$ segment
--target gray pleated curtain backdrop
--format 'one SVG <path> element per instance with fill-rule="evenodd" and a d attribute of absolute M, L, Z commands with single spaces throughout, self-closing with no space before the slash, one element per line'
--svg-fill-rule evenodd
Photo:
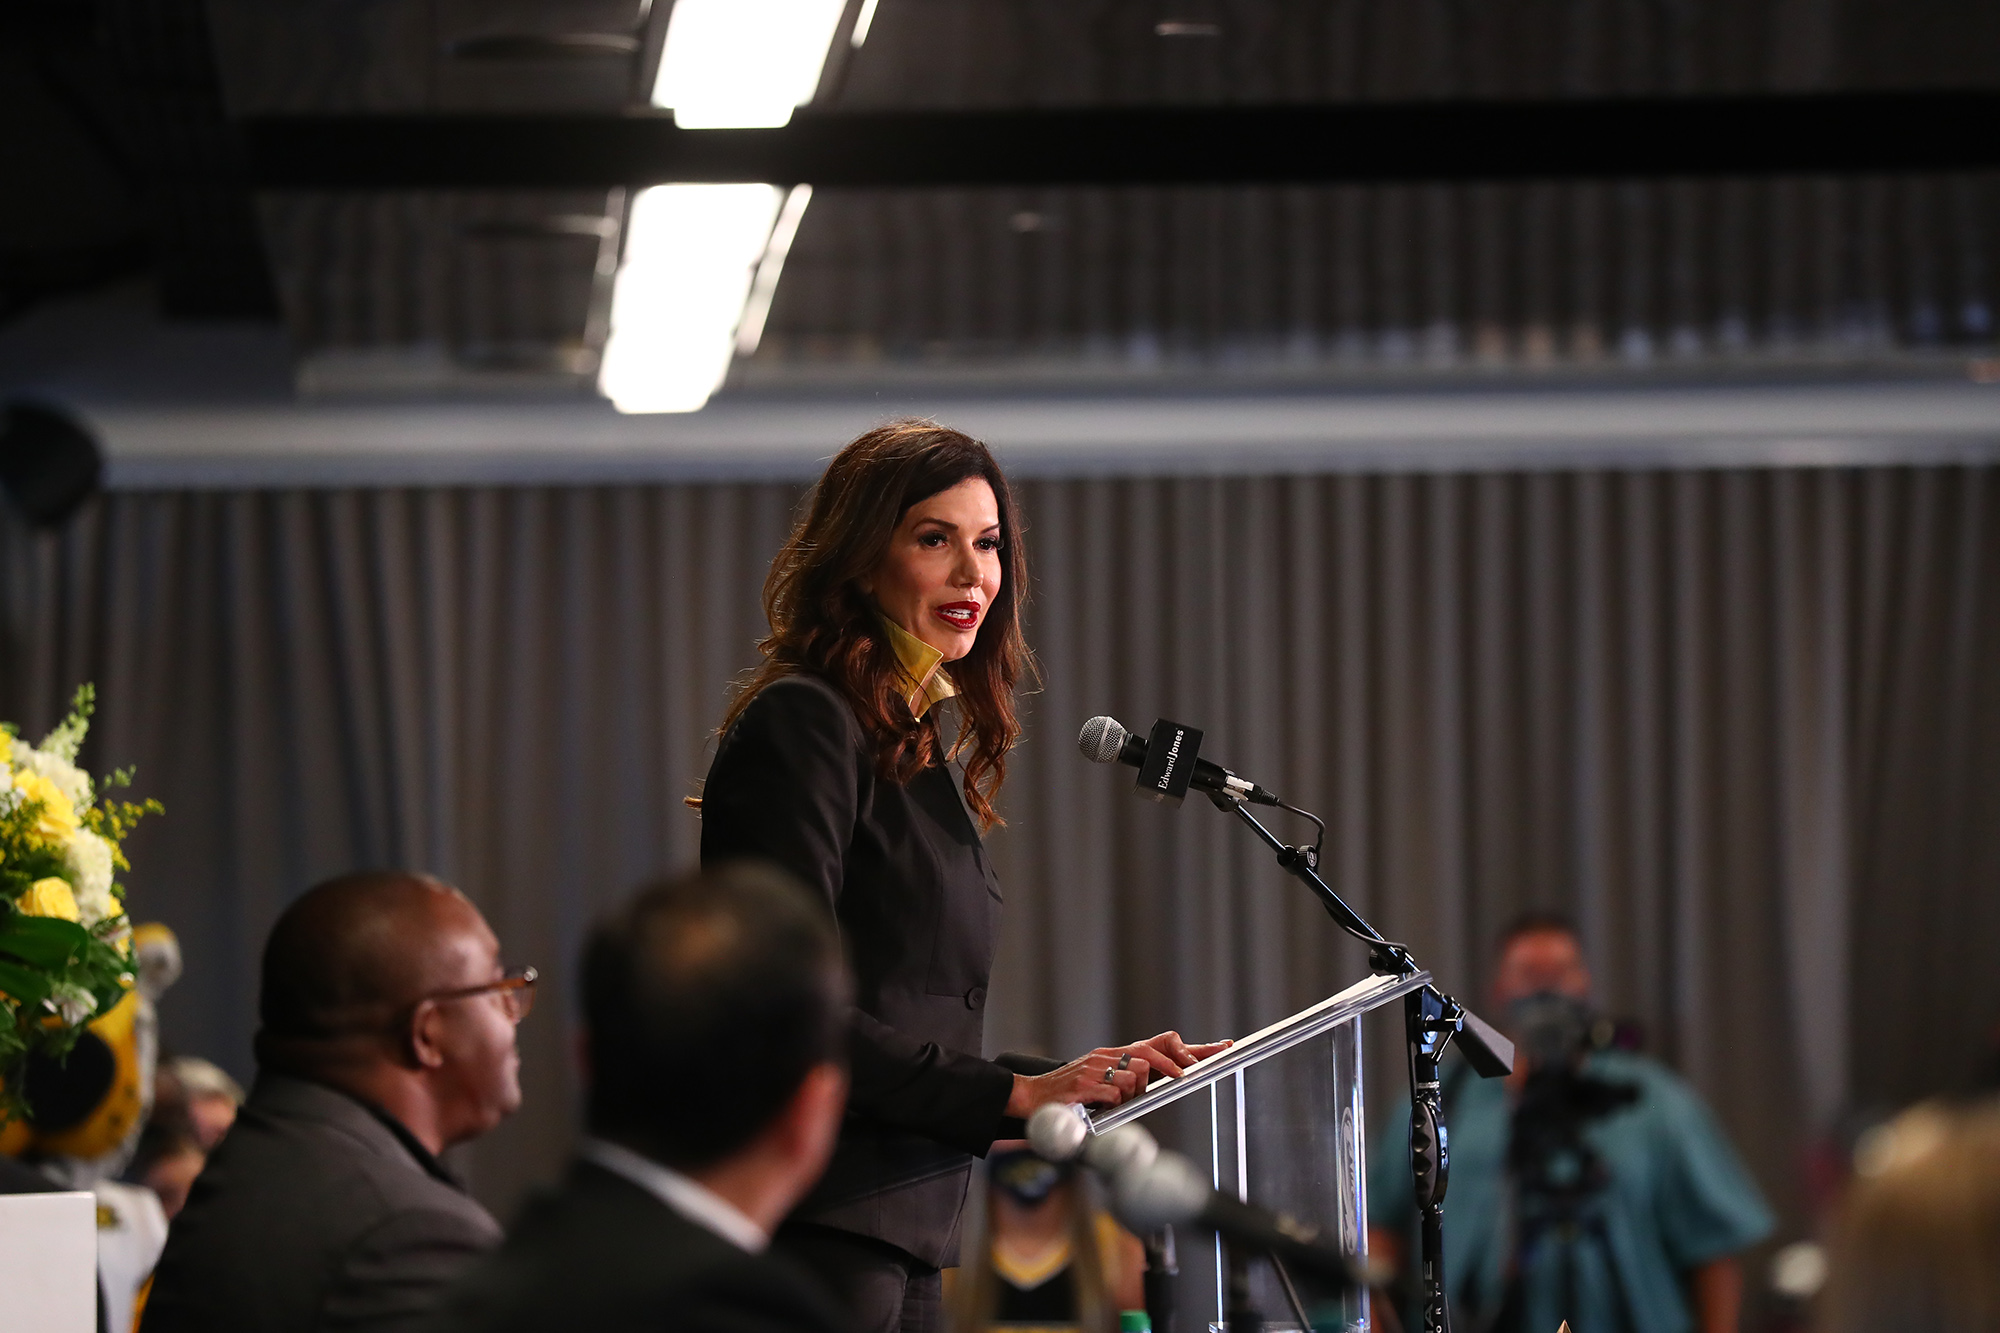
<path fill-rule="evenodd" d="M 1564 906 L 1581 919 L 1608 1008 L 1643 1022 L 1651 1044 L 1707 1093 L 1788 1217 L 1800 1219 L 1799 1148 L 1845 1107 L 1899 1102 L 1960 1075 L 1999 1007 L 2000 685 L 2000 489 L 1989 469 L 1036 481 L 1023 486 L 1037 586 L 1030 627 L 1044 670 L 994 839 L 1009 897 L 991 1040 L 1061 1053 L 1174 1025 L 1194 1034 L 1243 1033 L 1359 977 L 1362 956 L 1240 830 L 1198 800 L 1172 811 L 1133 798 L 1130 773 L 1087 766 L 1072 746 L 1081 719 L 1105 711 L 1140 729 L 1162 714 L 1206 729 L 1205 751 L 1328 819 L 1327 875 L 1351 902 L 1469 998 L 1484 993 L 1492 932 L 1521 906 Z M 478 1192 L 503 1208 L 554 1168 L 573 1125 L 571 964 L 589 919 L 640 880 L 693 860 L 699 826 L 685 808 L 733 677 L 753 660 L 759 584 L 800 491 L 786 484 L 110 495 L 59 539 L 0 529 L 0 714 L 39 732 L 77 680 L 96 680 L 104 706 L 87 757 L 95 767 L 132 763 L 170 811 L 134 840 L 133 909 L 180 932 L 189 973 L 163 1005 L 170 1042 L 248 1073 L 260 941 L 279 909 L 315 879 L 361 864 L 417 865 L 461 882 L 488 912 L 512 957 L 546 969 L 544 1001 L 524 1026 L 526 1109 L 469 1156 Z M 1377 1110 L 1400 1082 L 1392 1028 L 1370 1035 Z"/>

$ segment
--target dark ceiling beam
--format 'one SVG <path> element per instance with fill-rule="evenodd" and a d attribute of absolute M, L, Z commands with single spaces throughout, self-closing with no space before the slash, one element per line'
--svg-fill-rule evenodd
<path fill-rule="evenodd" d="M 1444 102 L 1302 106 L 801 114 L 780 129 L 682 130 L 664 112 L 615 116 L 424 116 L 268 117 L 242 123 L 252 181 L 264 188 L 587 187 L 678 181 L 759 181 L 844 186 L 1283 183 L 1611 178 L 1936 171 L 2000 166 L 2000 90 L 1547 102 Z"/>
<path fill-rule="evenodd" d="M 122 92 L 135 155 L 146 166 L 147 212 L 157 257 L 157 276 L 162 312 L 172 318 L 269 320 L 279 318 L 280 308 L 232 122 L 228 118 L 204 0 L 109 0 L 100 6 L 108 63 Z"/>

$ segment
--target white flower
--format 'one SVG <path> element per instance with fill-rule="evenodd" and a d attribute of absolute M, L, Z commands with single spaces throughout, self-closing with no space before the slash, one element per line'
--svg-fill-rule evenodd
<path fill-rule="evenodd" d="M 90 808 L 93 797 L 91 780 L 85 772 L 63 758 L 41 751 L 21 746 L 17 739 L 14 766 L 17 771 L 31 771 L 47 778 L 65 795 L 79 814 Z"/>
<path fill-rule="evenodd" d="M 65 1025 L 73 1027 L 82 1023 L 96 1011 L 97 1003 L 93 995 L 86 989 L 73 983 L 58 983 L 53 987 L 50 997 L 43 1002 L 47 1008 L 60 1015 Z"/>
<path fill-rule="evenodd" d="M 70 877 L 82 924 L 88 928 L 120 913 L 120 908 L 112 892 L 113 864 L 111 846 L 100 836 L 86 829 L 79 829 L 65 848 Z"/>
<path fill-rule="evenodd" d="M 118 919 L 118 924 L 102 936 L 105 943 L 129 955 L 130 951 L 129 944 L 133 934 L 133 929 L 129 919 L 121 915 Z"/>
<path fill-rule="evenodd" d="M 80 924 L 90 929 L 106 920 L 122 915 L 123 908 L 107 888 L 102 894 L 89 894 L 79 891 L 76 895 Z"/>

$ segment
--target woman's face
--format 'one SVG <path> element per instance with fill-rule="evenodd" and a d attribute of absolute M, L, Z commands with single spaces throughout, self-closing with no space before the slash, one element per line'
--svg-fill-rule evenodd
<path fill-rule="evenodd" d="M 969 653 L 1002 582 L 1002 537 L 996 496 L 985 478 L 973 477 L 911 506 L 898 525 L 880 565 L 860 585 L 884 614 L 902 628 L 940 652 L 946 661 L 956 661 Z"/>

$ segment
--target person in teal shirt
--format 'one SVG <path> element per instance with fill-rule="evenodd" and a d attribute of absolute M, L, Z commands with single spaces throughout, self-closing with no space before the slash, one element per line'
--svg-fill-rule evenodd
<path fill-rule="evenodd" d="M 1451 1165 L 1445 1209 L 1445 1270 L 1455 1333 L 1553 1333 L 1565 1319 L 1573 1333 L 1736 1333 L 1742 1283 L 1735 1255 L 1770 1232 L 1774 1220 L 1760 1193 L 1707 1108 L 1688 1085 L 1663 1065 L 1632 1052 L 1591 1048 L 1584 1005 L 1591 983 L 1575 929 L 1562 917 L 1538 912 L 1518 920 L 1502 937 L 1493 999 L 1515 1028 L 1524 1054 L 1512 1079 L 1481 1079 L 1455 1057 L 1441 1075 Z M 1406 1138 L 1408 1095 L 1377 1141 L 1369 1177 L 1371 1245 L 1394 1260 L 1415 1257 L 1415 1209 Z"/>

